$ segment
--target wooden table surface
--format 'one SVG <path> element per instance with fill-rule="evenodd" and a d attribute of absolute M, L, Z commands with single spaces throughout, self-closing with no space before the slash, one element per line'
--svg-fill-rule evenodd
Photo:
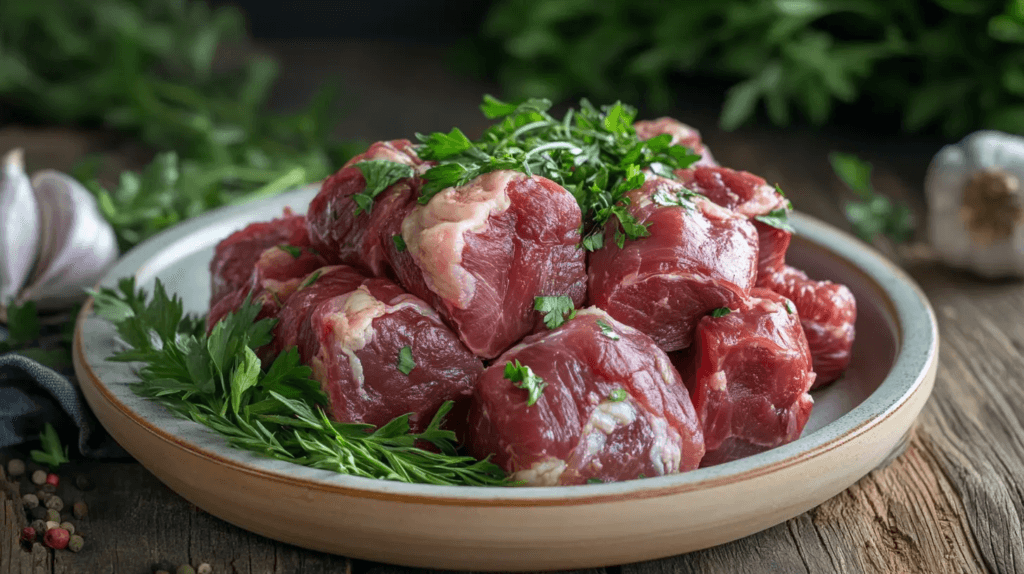
<path fill-rule="evenodd" d="M 617 574 L 676 572 L 1024 572 L 1024 283 L 988 282 L 935 265 L 922 250 L 890 251 L 921 285 L 934 306 L 940 323 L 941 345 L 937 383 L 904 455 L 816 509 L 751 537 L 688 555 L 596 570 Z M 64 476 L 83 472 L 98 484 L 94 490 L 79 493 L 66 478 L 61 493 L 69 503 L 82 499 L 90 505 L 90 518 L 78 522 L 88 542 L 82 553 L 54 552 L 37 545 L 30 553 L 20 548 L 16 537 L 24 515 L 19 504 L 4 498 L 0 512 L 0 573 L 145 573 L 160 559 L 176 564 L 209 562 L 217 573 L 415 572 L 409 569 L 312 552 L 253 535 L 202 512 L 169 490 L 136 462 L 79 461 L 65 467 Z M 326 76 L 340 77 L 345 98 L 339 136 L 369 140 L 399 137 L 458 125 L 471 130 L 483 124 L 475 105 L 492 86 L 458 77 L 444 68 L 440 50 L 381 43 L 270 44 L 284 60 L 284 76 L 274 104 L 284 109 L 300 101 Z M 907 199 L 921 216 L 921 184 L 927 163 L 942 142 L 823 130 L 754 127 L 727 134 L 714 128 L 715 109 L 680 100 L 676 116 L 704 130 L 706 141 L 722 164 L 751 171 L 783 186 L 799 210 L 846 228 L 841 203 L 850 197 L 832 173 L 825 157 L 830 150 L 852 151 L 875 163 L 875 185 L 882 192 Z M 110 138 L 66 130 L 8 126 L 0 129 L 0 150 L 21 144 L 33 166 L 67 168 L 83 153 L 104 150 L 124 159 L 124 149 L 110 150 Z M 3 458 L 25 452 L 15 449 L 3 453 Z"/>

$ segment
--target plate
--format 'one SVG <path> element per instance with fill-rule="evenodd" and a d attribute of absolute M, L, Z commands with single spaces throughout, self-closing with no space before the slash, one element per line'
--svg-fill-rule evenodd
<path fill-rule="evenodd" d="M 830 499 L 899 452 L 935 381 L 938 337 L 935 317 L 924 294 L 905 273 L 855 238 L 807 216 L 795 213 L 791 219 L 797 230 L 786 260 L 815 277 L 832 279 L 848 285 L 858 300 L 857 336 L 850 370 L 841 381 L 813 394 L 816 404 L 802 437 L 793 443 L 738 461 L 681 474 L 615 483 L 565 487 L 493 488 L 414 485 L 347 476 L 267 459 L 228 447 L 220 437 L 199 424 L 175 418 L 161 406 L 135 396 L 126 384 L 135 378 L 129 365 L 105 360 L 114 352 L 114 326 L 93 314 L 90 300 L 76 322 L 74 365 L 86 400 L 111 435 L 162 482 L 202 509 L 240 527 L 280 541 L 350 557 L 420 567 L 486 570 L 534 570 L 596 567 L 664 557 L 729 542 L 783 522 Z M 130 274 L 149 291 L 157 277 L 182 298 L 187 311 L 205 312 L 209 296 L 208 264 L 217 241 L 248 223 L 278 216 L 286 206 L 301 214 L 318 189 L 307 187 L 278 197 L 208 213 L 155 236 L 126 254 L 101 282 L 105 287 Z"/>

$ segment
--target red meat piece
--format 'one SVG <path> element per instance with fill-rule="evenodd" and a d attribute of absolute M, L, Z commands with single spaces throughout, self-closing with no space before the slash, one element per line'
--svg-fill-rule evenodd
<path fill-rule="evenodd" d="M 320 191 L 310 204 L 307 213 L 309 234 L 313 246 L 319 250 L 333 263 L 340 263 L 360 267 L 375 276 L 383 276 L 388 272 L 382 246 L 381 228 L 417 196 L 421 184 L 416 177 L 399 180 L 377 196 L 369 213 L 362 211 L 356 215 L 357 204 L 351 197 L 365 189 L 366 181 L 361 171 L 353 164 L 366 160 L 385 160 L 408 165 L 417 170 L 425 165 L 416 155 L 407 139 L 373 143 L 366 152 L 353 158 L 339 171 L 324 181 Z"/>
<path fill-rule="evenodd" d="M 782 270 L 759 281 L 759 286 L 766 287 L 792 300 L 799 316 L 810 350 L 813 361 L 813 369 L 817 376 L 813 388 L 818 388 L 839 378 L 849 365 L 852 355 L 857 311 L 855 297 L 846 286 L 828 281 L 817 281 L 809 278 L 804 272 L 786 265 Z"/>
<path fill-rule="evenodd" d="M 483 368 L 482 362 L 466 349 L 455 334 L 424 301 L 407 293 L 391 281 L 379 278 L 366 280 L 354 290 L 322 301 L 310 309 L 307 320 L 299 334 L 298 348 L 303 361 L 312 368 L 313 377 L 330 397 L 331 413 L 334 419 L 347 422 L 360 422 L 380 426 L 405 413 L 412 413 L 408 422 L 415 433 L 424 430 L 439 407 L 449 399 L 463 404 L 464 413 L 474 386 Z M 400 354 L 405 347 L 409 348 L 411 364 L 400 362 Z M 461 428 L 456 418 L 449 421 Z"/>
<path fill-rule="evenodd" d="M 747 296 L 755 281 L 757 254 L 757 233 L 746 218 L 721 207 L 698 195 L 683 196 L 686 190 L 678 182 L 655 176 L 649 176 L 644 186 L 629 193 L 629 211 L 640 223 L 647 224 L 650 236 L 626 241 L 621 249 L 617 246 L 614 235 L 619 223 L 613 218 L 606 227 L 603 247 L 591 254 L 589 268 L 589 295 L 591 304 L 606 310 L 614 318 L 647 334 L 666 352 L 689 347 L 695 325 L 705 313 L 719 307 L 735 307 Z"/>
<path fill-rule="evenodd" d="M 493 461 L 529 485 L 560 485 L 581 484 L 590 479 L 614 481 L 676 473 L 696 468 L 704 452 L 702 432 L 687 391 L 666 355 L 644 334 L 616 321 L 603 311 L 591 306 L 554 331 L 532 335 L 497 359 L 482 375 L 476 389 L 470 411 L 468 448 L 475 457 L 493 456 Z M 505 365 L 513 360 L 529 368 L 547 384 L 534 405 L 528 405 L 528 392 L 504 377 Z"/>
<path fill-rule="evenodd" d="M 281 244 L 262 251 L 250 275 L 250 280 L 248 284 L 220 298 L 211 308 L 207 318 L 208 331 L 228 314 L 240 308 L 246 297 L 252 293 L 252 301 L 261 304 L 263 308 L 257 319 L 275 317 L 279 309 L 287 299 L 297 288 L 305 276 L 326 264 L 316 251 L 307 247 L 298 247 Z"/>
<path fill-rule="evenodd" d="M 401 234 L 406 250 L 399 252 L 394 244 L 385 247 L 403 287 L 430 303 L 476 355 L 492 359 L 531 331 L 535 323 L 534 297 L 568 295 L 578 307 L 586 296 L 585 254 L 580 245 L 581 212 L 571 193 L 546 178 L 505 170 L 485 174 L 462 186 L 439 191 L 426 205 L 416 205 L 402 222 Z M 394 233 L 393 223 L 383 235 Z"/>
<path fill-rule="evenodd" d="M 791 232 L 767 224 L 755 218 L 779 209 L 789 210 L 789 203 L 775 188 L 767 184 L 765 180 L 748 172 L 734 170 L 727 168 L 702 166 L 674 172 L 688 189 L 704 195 L 720 206 L 726 207 L 751 219 L 758 233 L 759 239 L 759 251 L 758 276 L 765 276 L 778 270 L 784 265 L 784 258 L 791 239 Z"/>
<path fill-rule="evenodd" d="M 634 127 L 640 140 L 647 140 L 662 134 L 668 134 L 672 136 L 671 145 L 683 145 L 702 157 L 693 165 L 718 166 L 710 151 L 702 141 L 701 136 L 698 130 L 671 117 L 664 117 L 653 120 L 646 120 L 635 122 Z"/>
<path fill-rule="evenodd" d="M 811 368 L 811 356 L 798 316 L 788 299 L 766 289 L 754 288 L 749 299 L 738 308 L 721 317 L 705 316 L 698 325 L 693 347 L 672 357 L 689 390 L 703 427 L 706 450 L 701 466 L 711 466 L 758 453 L 791 442 L 799 437 L 809 417 L 813 402 L 808 392 L 815 378 Z"/>
<path fill-rule="evenodd" d="M 277 314 L 278 322 L 275 327 L 273 342 L 261 351 L 260 356 L 264 359 L 271 358 L 283 351 L 298 345 L 300 333 L 310 330 L 310 317 L 312 310 L 320 304 L 335 297 L 351 292 L 358 288 L 366 278 L 363 273 L 349 266 L 340 265 L 321 268 L 304 277 L 297 288 L 288 299 Z"/>
<path fill-rule="evenodd" d="M 305 217 L 292 215 L 291 211 L 286 209 L 283 217 L 267 222 L 253 223 L 227 237 L 216 246 L 215 253 L 210 265 L 211 279 L 211 307 L 215 305 L 219 299 L 249 285 L 255 264 L 265 250 L 276 245 L 283 244 L 300 247 L 310 246 Z"/>

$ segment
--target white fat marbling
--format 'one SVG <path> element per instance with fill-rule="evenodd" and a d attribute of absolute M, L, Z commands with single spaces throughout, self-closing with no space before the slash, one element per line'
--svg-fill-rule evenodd
<path fill-rule="evenodd" d="M 541 461 L 535 462 L 530 468 L 517 471 L 512 476 L 513 481 L 522 481 L 531 486 L 557 486 L 560 477 L 566 469 L 567 465 L 565 461 L 551 457 Z"/>

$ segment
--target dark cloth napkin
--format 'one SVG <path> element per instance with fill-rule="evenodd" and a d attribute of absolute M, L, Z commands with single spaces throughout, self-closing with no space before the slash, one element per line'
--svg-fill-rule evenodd
<path fill-rule="evenodd" d="M 14 353 L 0 354 L 0 449 L 36 440 L 47 421 L 54 425 L 63 440 L 69 440 L 77 434 L 78 449 L 82 455 L 95 458 L 126 457 L 127 453 L 108 435 L 95 418 L 85 401 L 70 369 L 65 372 L 55 370 L 27 357 Z M 7 330 L 0 326 L 0 342 L 8 337 Z"/>

